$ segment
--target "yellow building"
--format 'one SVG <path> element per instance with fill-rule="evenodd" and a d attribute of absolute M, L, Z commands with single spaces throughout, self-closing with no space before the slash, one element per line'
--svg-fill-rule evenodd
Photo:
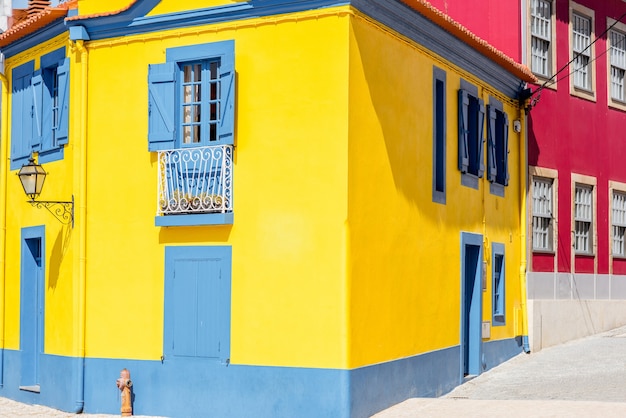
<path fill-rule="evenodd" d="M 4 56 L 2 103 L 0 241 L 0 395 L 70 411 L 116 413 L 120 406 L 115 381 L 123 367 L 131 370 L 135 414 L 172 416 L 364 417 L 412 396 L 439 396 L 464 380 L 521 352 L 525 338 L 524 227 L 525 166 L 524 115 L 517 95 L 533 75 L 423 1 L 161 0 L 79 0 L 38 11 L 0 35 L 0 50 Z M 38 170 L 47 172 L 43 191 L 26 196 L 19 178 L 34 181 L 34 175 L 16 176 Z"/>

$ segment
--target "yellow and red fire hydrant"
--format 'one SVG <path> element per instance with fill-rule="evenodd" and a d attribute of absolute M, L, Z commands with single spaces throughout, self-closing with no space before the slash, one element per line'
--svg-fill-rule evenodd
<path fill-rule="evenodd" d="M 132 416 L 131 392 L 132 382 L 130 379 L 130 373 L 128 369 L 125 368 L 120 371 L 120 378 L 118 378 L 116 382 L 118 387 L 121 391 L 121 416 Z"/>

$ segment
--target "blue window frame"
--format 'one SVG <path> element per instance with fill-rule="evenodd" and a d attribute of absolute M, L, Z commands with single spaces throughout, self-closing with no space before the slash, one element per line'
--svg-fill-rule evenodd
<path fill-rule="evenodd" d="M 150 151 L 166 150 L 190 146 L 230 145 L 234 143 L 235 78 L 234 73 L 234 40 L 214 43 L 188 46 L 168 49 L 166 53 L 166 63 L 149 65 L 148 73 L 149 95 L 149 113 L 148 142 Z"/>
<path fill-rule="evenodd" d="M 458 131 L 458 167 L 462 174 L 462 184 L 478 189 L 478 178 L 482 178 L 485 170 L 484 157 L 484 130 L 485 108 L 484 102 L 478 95 L 478 91 L 477 87 L 461 79 L 461 88 L 458 92 Z"/>
<path fill-rule="evenodd" d="M 494 326 L 498 326 L 505 325 L 505 254 L 504 245 L 499 243 L 493 243 L 492 250 L 492 280 L 493 298 L 492 302 L 493 314 L 492 320 Z"/>
<path fill-rule="evenodd" d="M 39 154 L 38 162 L 43 163 L 63 159 L 63 146 L 68 143 L 69 119 L 69 58 L 65 58 L 65 47 L 41 56 L 39 69 L 34 71 L 34 60 L 15 68 L 12 75 L 12 86 L 11 151 L 11 169 L 17 169 L 26 163 L 33 151 Z"/>
<path fill-rule="evenodd" d="M 445 71 L 437 67 L 433 67 L 433 186 L 433 193 L 432 198 L 433 202 L 446 204 L 446 75 Z"/>
<path fill-rule="evenodd" d="M 212 359 L 228 364 L 230 356 L 230 322 L 232 249 L 227 246 L 192 246 L 190 247 L 166 247 L 165 252 L 164 333 L 164 357 L 166 361 L 181 361 L 192 359 Z"/>
<path fill-rule="evenodd" d="M 159 211 L 155 220 L 156 226 L 180 226 L 218 224 L 232 224 L 232 147 L 234 141 L 235 85 L 234 58 L 234 40 L 172 48 L 166 50 L 166 63 L 149 65 L 148 71 L 149 103 L 148 150 L 158 151 L 162 167 L 159 190 Z M 207 156 L 198 160 L 197 156 Z"/>
<path fill-rule="evenodd" d="M 488 147 L 487 158 L 488 162 L 487 167 L 487 177 L 491 184 L 491 193 L 504 196 L 504 186 L 508 185 L 509 178 L 508 161 L 508 137 L 509 127 L 508 116 L 503 110 L 502 102 L 490 97 L 490 103 L 487 107 L 488 118 L 487 129 L 487 141 Z"/>

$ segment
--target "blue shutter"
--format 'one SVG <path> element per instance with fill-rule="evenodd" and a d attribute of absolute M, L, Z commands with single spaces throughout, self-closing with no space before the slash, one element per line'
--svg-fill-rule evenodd
<path fill-rule="evenodd" d="M 235 104 L 235 82 L 234 59 L 234 52 L 229 52 L 222 56 L 220 66 L 220 81 L 221 95 L 220 100 L 221 108 L 218 143 L 223 144 L 234 144 L 234 126 Z"/>
<path fill-rule="evenodd" d="M 228 361 L 230 350 L 230 291 L 231 269 L 231 247 L 209 246 L 207 247 L 167 247 L 165 265 L 164 342 L 164 353 L 167 358 L 185 357 L 214 358 L 224 362 Z"/>
<path fill-rule="evenodd" d="M 483 99 L 478 99 L 479 107 L 477 117 L 477 135 L 476 142 L 477 140 L 478 160 L 478 177 L 482 178 L 485 170 L 484 153 L 484 136 L 485 114 L 485 105 Z"/>
<path fill-rule="evenodd" d="M 164 150 L 175 148 L 175 135 L 176 131 L 175 127 L 176 63 L 172 62 L 149 65 L 148 74 L 148 78 L 149 98 L 148 102 L 149 108 L 148 125 L 148 147 L 150 151 Z"/>
<path fill-rule="evenodd" d="M 497 133 L 496 128 L 496 122 L 497 116 L 496 109 L 492 106 L 487 106 L 488 121 L 487 130 L 487 144 L 488 148 L 487 157 L 488 161 L 487 168 L 487 179 L 491 182 L 495 182 L 497 177 L 497 167 L 496 144 L 496 137 Z"/>
<path fill-rule="evenodd" d="M 40 151 L 43 140 L 43 79 L 41 70 L 36 70 L 31 80 L 31 88 L 33 99 L 33 131 L 32 138 L 30 142 L 31 148 L 34 151 Z"/>
<path fill-rule="evenodd" d="M 504 181 L 504 185 L 507 186 L 509 181 L 509 170 L 508 165 L 509 147 L 508 143 L 509 127 L 508 115 L 505 113 L 503 113 L 504 120 L 503 143 L 503 165 L 502 170 L 504 170 L 505 176 Z"/>
<path fill-rule="evenodd" d="M 31 91 L 31 81 L 34 69 L 34 64 L 32 61 L 14 69 L 12 74 L 11 127 L 11 169 L 18 169 L 22 165 L 27 163 L 31 153 L 31 148 L 30 144 L 33 133 L 33 95 Z"/>
<path fill-rule="evenodd" d="M 469 136 L 468 114 L 469 110 L 469 99 L 467 91 L 461 89 L 458 93 L 459 102 L 458 111 L 458 125 L 459 129 L 458 140 L 458 158 L 459 170 L 463 173 L 467 173 L 469 165 L 469 146 L 468 142 Z"/>
<path fill-rule="evenodd" d="M 57 77 L 59 101 L 59 112 L 58 127 L 55 136 L 55 142 L 54 146 L 60 146 L 68 143 L 69 133 L 69 77 L 70 65 L 69 58 L 65 58 L 59 65 L 57 68 Z"/>

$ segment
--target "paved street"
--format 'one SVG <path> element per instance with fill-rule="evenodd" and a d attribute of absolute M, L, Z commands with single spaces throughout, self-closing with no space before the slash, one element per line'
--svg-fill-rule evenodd
<path fill-rule="evenodd" d="M 441 417 L 459 416 L 466 417 L 606 417 L 626 417 L 626 326 L 615 330 L 550 348 L 528 355 L 522 354 L 468 382 L 439 399 L 411 399 L 375 415 L 375 418 Z"/>
<path fill-rule="evenodd" d="M 468 382 L 441 398 L 435 399 L 411 399 L 375 415 L 375 418 L 452 417 L 583 417 L 626 417 L 626 326 L 618 329 L 555 347 L 548 348 L 530 355 L 522 354 Z M 40 406 L 22 404 L 0 397 L 0 417 L 64 417 L 109 418 L 120 415 L 91 414 L 75 415 Z"/>

